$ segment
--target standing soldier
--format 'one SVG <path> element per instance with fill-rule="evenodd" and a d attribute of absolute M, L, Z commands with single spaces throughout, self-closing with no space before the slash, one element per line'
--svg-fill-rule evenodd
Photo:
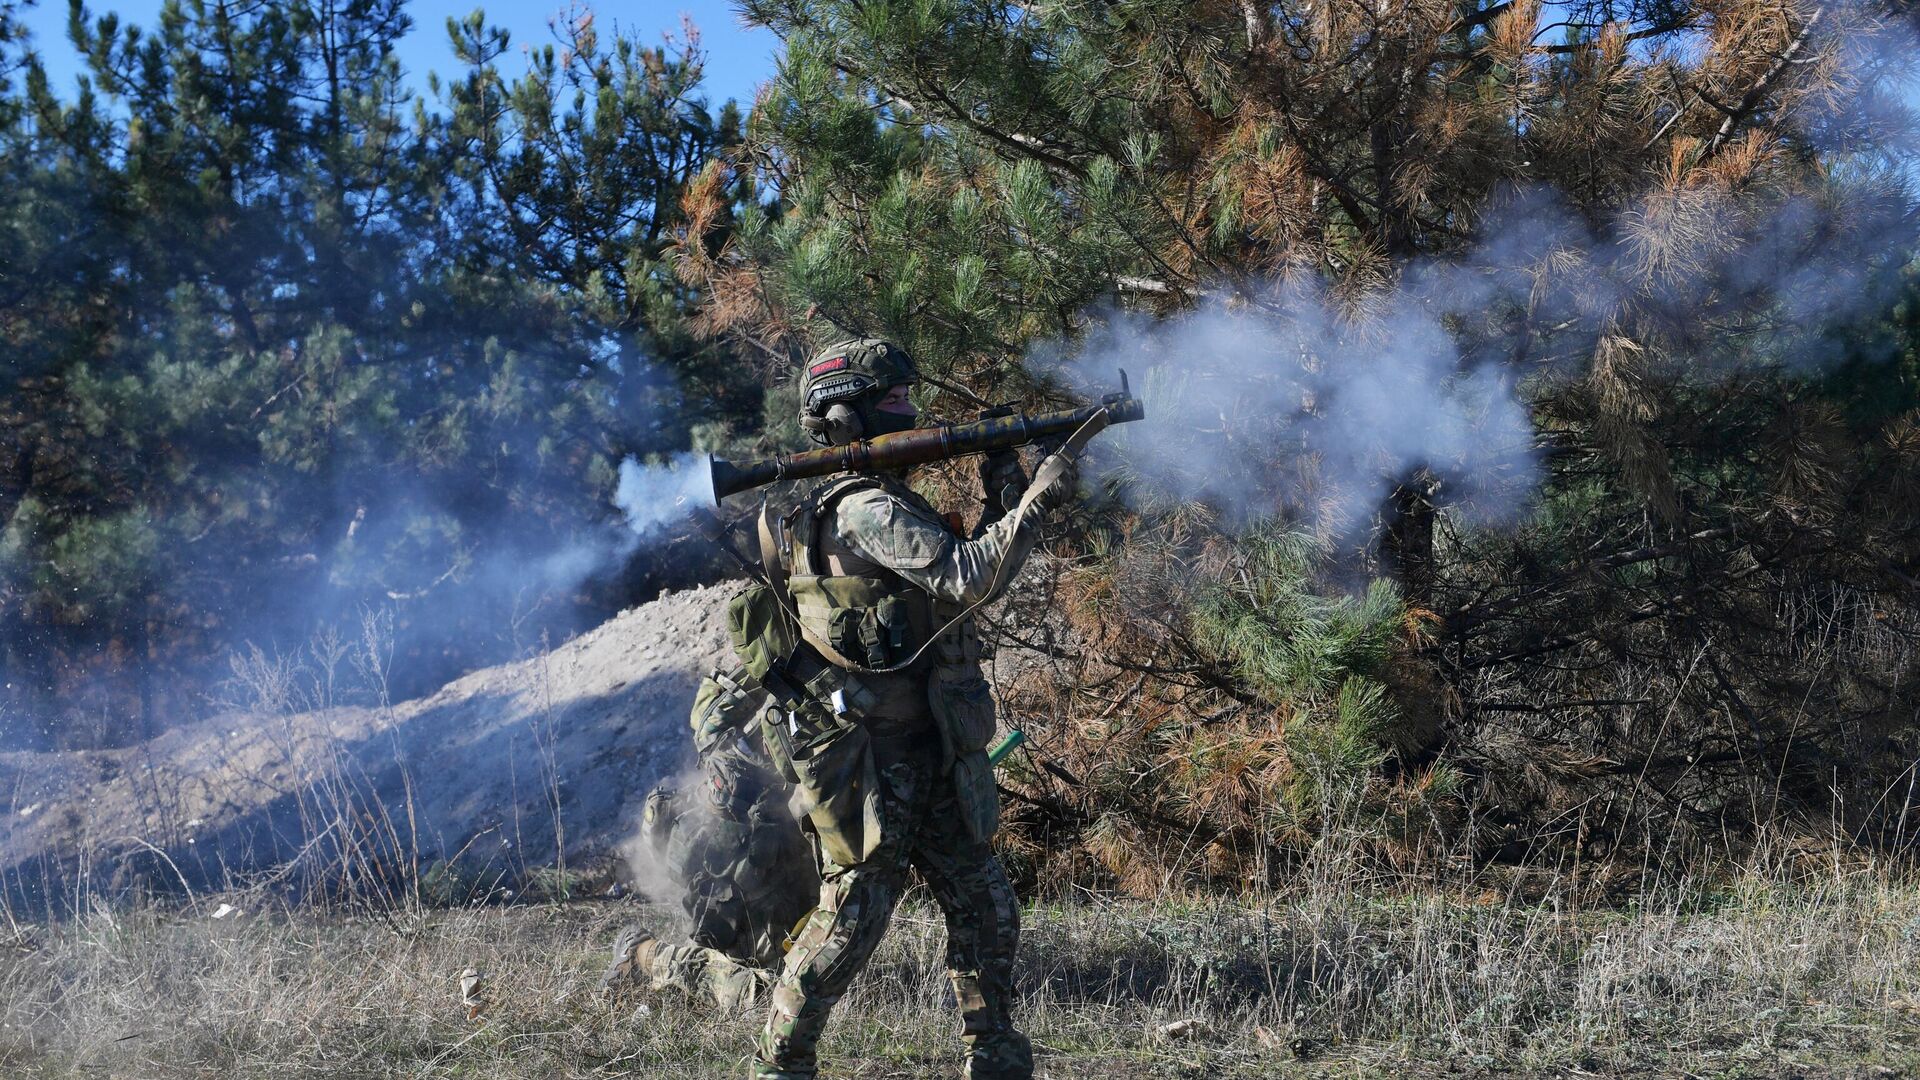
<path fill-rule="evenodd" d="M 769 752 L 796 784 L 820 861 L 820 899 L 787 954 L 756 1055 L 755 1076 L 764 1080 L 798 1080 L 816 1075 L 815 1048 L 830 1011 L 879 942 L 911 867 L 918 871 L 946 916 L 948 973 L 963 1017 L 964 1075 L 975 1080 L 1031 1077 L 1030 1042 L 1012 1023 L 1013 963 L 1019 931 L 1018 903 L 989 842 L 998 824 L 998 800 L 985 750 L 996 729 L 995 707 L 979 666 L 979 643 L 970 614 L 1012 581 L 1037 540 L 1037 524 L 1018 513 L 998 517 L 966 541 L 898 475 L 839 474 L 817 487 L 776 528 L 763 516 L 761 543 L 772 596 L 796 624 L 806 654 L 831 662 L 824 674 L 790 680 L 808 687 L 798 704 L 765 725 Z M 917 375 L 908 356 L 891 342 L 865 339 L 842 342 L 818 354 L 802 373 L 800 421 L 816 443 L 828 447 L 915 427 L 916 414 L 907 394 Z M 991 511 L 1003 515 L 1026 482 L 1015 455 L 1005 451 L 982 463 Z M 1043 507 L 1068 494 L 1073 484 L 1055 467 L 1047 490 L 1031 493 L 1025 502 Z"/>

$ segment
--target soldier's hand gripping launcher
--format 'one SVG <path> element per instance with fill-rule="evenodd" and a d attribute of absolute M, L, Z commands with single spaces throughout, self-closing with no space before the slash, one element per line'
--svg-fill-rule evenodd
<path fill-rule="evenodd" d="M 1130 394 L 1124 370 L 1120 373 L 1121 391 L 1104 396 L 1099 403 L 1078 409 L 1032 414 L 989 415 L 972 422 L 887 434 L 837 447 L 735 463 L 718 458 L 709 458 L 715 500 L 778 481 L 831 475 L 838 472 L 891 470 L 972 454 L 1015 448 L 1039 441 L 1070 436 L 1098 412 L 1105 410 L 1109 424 L 1144 419 L 1144 405 Z"/>

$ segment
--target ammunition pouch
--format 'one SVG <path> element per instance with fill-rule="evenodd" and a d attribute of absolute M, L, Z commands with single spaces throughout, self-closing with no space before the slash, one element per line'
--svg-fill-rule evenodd
<path fill-rule="evenodd" d="M 794 575 L 788 580 L 801 630 L 859 665 L 875 669 L 887 668 L 906 659 L 918 649 L 931 631 L 931 607 L 925 597 L 881 578 L 853 576 Z"/>

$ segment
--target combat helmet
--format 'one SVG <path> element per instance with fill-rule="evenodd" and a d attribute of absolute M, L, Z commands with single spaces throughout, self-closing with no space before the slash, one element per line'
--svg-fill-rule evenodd
<path fill-rule="evenodd" d="M 816 353 L 803 370 L 800 385 L 800 423 L 814 442 L 823 446 L 845 445 L 859 439 L 910 429 L 914 422 L 906 415 L 880 412 L 875 405 L 893 387 L 918 381 L 917 370 L 909 355 L 896 345 L 881 339 L 862 338 L 842 341 Z"/>

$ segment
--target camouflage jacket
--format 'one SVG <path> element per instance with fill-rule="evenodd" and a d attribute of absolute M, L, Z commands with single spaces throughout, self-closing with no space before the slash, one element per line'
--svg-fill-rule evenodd
<path fill-rule="evenodd" d="M 899 481 L 888 477 L 883 484 L 848 493 L 832 506 L 821 530 L 819 551 L 828 573 L 864 577 L 893 576 L 932 597 L 943 619 L 1004 590 L 1017 575 L 1039 537 L 1039 528 L 1030 521 L 1016 531 L 1011 516 L 1001 516 L 970 541 L 959 538 L 931 505 Z M 861 677 L 876 696 L 875 714 L 909 720 L 928 716 L 927 677 L 935 658 L 930 655 L 900 673 Z"/>

